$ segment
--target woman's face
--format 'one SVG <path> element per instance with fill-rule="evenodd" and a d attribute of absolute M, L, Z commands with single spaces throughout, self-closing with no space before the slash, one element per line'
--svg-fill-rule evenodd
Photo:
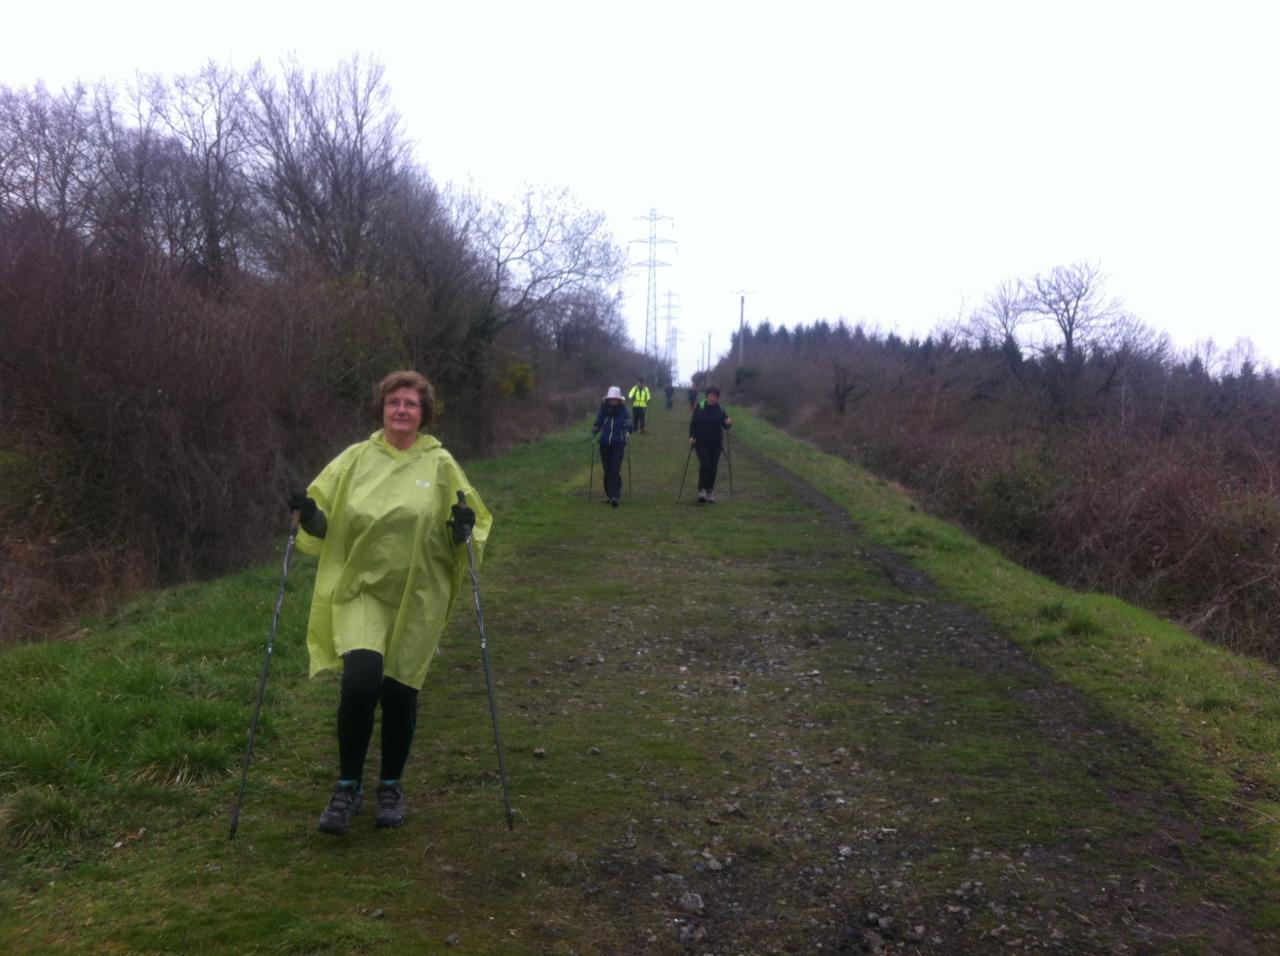
<path fill-rule="evenodd" d="M 389 441 L 398 447 L 405 447 L 413 442 L 421 426 L 423 415 L 421 397 L 416 389 L 406 386 L 393 391 L 384 398 L 383 407 L 383 423 L 384 433 Z"/>
<path fill-rule="evenodd" d="M 606 404 L 611 408 L 616 408 L 622 404 L 622 400 L 615 398 L 606 399 Z"/>
<path fill-rule="evenodd" d="M 706 403 L 711 406 L 718 404 L 718 400 L 719 396 L 713 392 L 709 392 L 706 396 Z"/>

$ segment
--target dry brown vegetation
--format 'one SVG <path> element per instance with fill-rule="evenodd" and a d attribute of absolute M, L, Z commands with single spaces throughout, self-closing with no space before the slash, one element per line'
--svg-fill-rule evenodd
<path fill-rule="evenodd" d="M 0 89 L 0 640 L 28 635 L 126 589 L 223 572 L 261 557 L 281 525 L 283 496 L 346 444 L 373 429 L 366 404 L 372 382 L 396 367 L 417 367 L 436 382 L 443 404 L 438 431 L 454 451 L 470 456 L 522 441 L 588 411 L 607 377 L 622 382 L 636 365 L 613 289 L 626 261 L 596 213 L 580 209 L 566 193 L 531 193 L 513 205 L 443 190 L 416 163 L 379 67 L 356 60 L 323 74 L 293 64 L 239 73 L 211 63 L 194 75 L 62 90 Z"/>
<path fill-rule="evenodd" d="M 1275 495 L 1280 468 L 1280 379 L 1250 360 L 1247 347 L 1222 356 L 1207 345 L 1183 355 L 1103 297 L 1097 269 L 1078 264 L 1002 288 L 969 321 L 920 341 L 822 322 L 790 330 L 763 325 L 744 333 L 745 363 L 736 370 L 734 400 L 756 405 L 776 422 L 917 491 L 924 501 L 1029 566 L 1068 584 L 1112 593 L 1159 611 L 1234 649 L 1280 659 L 1274 636 L 1280 623 L 1280 506 Z"/>

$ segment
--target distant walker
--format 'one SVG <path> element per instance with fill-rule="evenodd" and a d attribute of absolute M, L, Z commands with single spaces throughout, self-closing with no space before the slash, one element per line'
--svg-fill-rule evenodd
<path fill-rule="evenodd" d="M 647 406 L 652 397 L 643 377 L 638 377 L 637 382 L 628 392 L 628 397 L 632 403 L 632 412 L 635 430 L 641 433 L 646 432 L 646 416 Z"/>
<path fill-rule="evenodd" d="M 732 426 L 732 419 L 719 403 L 720 389 L 714 385 L 707 388 L 705 401 L 694 407 L 689 428 L 689 442 L 699 458 L 699 480 L 698 503 L 713 503 L 718 464 L 723 444 L 723 434 Z"/>

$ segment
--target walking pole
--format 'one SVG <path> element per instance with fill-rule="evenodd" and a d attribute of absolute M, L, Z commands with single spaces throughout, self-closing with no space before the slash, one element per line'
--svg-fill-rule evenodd
<path fill-rule="evenodd" d="M 690 443 L 688 452 L 686 458 L 686 462 L 678 494 L 678 501 L 682 495 L 683 486 L 685 482 L 693 448 L 693 443 Z"/>
<path fill-rule="evenodd" d="M 480 644 L 489 700 L 489 706 L 493 727 L 508 831 L 513 829 L 514 816 L 510 801 L 504 754 L 499 727 L 496 700 L 483 617 L 475 558 L 472 544 L 471 529 L 468 527 L 465 543 L 470 565 L 470 573 L 479 632 L 481 640 Z M 457 490 L 458 504 L 466 506 L 465 492 Z"/>
<path fill-rule="evenodd" d="M 300 522 L 300 511 L 293 511 L 290 530 L 284 554 L 281 582 L 275 603 L 271 625 L 258 685 L 257 694 L 249 729 L 247 746 L 243 762 L 242 777 L 230 824 L 229 839 L 235 840 L 260 713 L 262 706 L 272 653 L 284 596 L 291 558 L 294 548 Z"/>
<path fill-rule="evenodd" d="M 733 496 L 733 477 L 731 447 L 731 433 L 726 430 L 725 441 L 725 449 L 729 472 L 729 487 L 731 500 Z"/>
<path fill-rule="evenodd" d="M 631 443 L 627 440 L 625 453 L 628 476 L 628 498 L 633 497 L 633 490 L 631 476 L 631 469 L 629 452 Z"/>
<path fill-rule="evenodd" d="M 596 455 L 594 433 L 591 438 L 589 478 L 588 495 L 588 501 L 592 501 L 594 466 L 594 462 Z"/>

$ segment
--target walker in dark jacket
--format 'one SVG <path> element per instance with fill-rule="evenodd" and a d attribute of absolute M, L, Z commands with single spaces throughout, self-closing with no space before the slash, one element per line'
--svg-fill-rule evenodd
<path fill-rule="evenodd" d="M 723 432 L 731 427 L 732 420 L 718 400 L 720 393 L 718 388 L 712 387 L 707 390 L 707 400 L 694 408 L 689 427 L 689 438 L 699 458 L 699 491 L 697 501 L 701 503 L 714 501 L 714 489 L 723 440 Z"/>
<path fill-rule="evenodd" d="M 610 388 L 601 406 L 592 429 L 593 435 L 599 435 L 600 455 L 602 466 L 605 498 L 612 507 L 619 506 L 622 484 L 621 473 L 626 451 L 627 436 L 633 428 L 628 410 L 623 402 L 620 388 L 615 386 Z"/>

